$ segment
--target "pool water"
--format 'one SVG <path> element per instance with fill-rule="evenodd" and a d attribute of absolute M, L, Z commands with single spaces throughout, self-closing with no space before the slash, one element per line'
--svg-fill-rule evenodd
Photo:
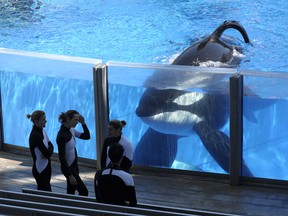
<path fill-rule="evenodd" d="M 8 3 L 13 1 L 6 0 L 1 2 L 0 11 L 0 47 L 56 54 L 60 54 L 101 59 L 105 62 L 109 60 L 129 62 L 168 63 L 171 58 L 181 52 L 193 42 L 204 36 L 212 33 L 216 27 L 225 20 L 237 20 L 244 26 L 254 46 L 248 46 L 245 58 L 239 69 L 246 69 L 266 71 L 288 71 L 287 66 L 288 37 L 287 35 L 288 27 L 285 23 L 288 16 L 287 1 L 281 0 L 273 2 L 266 0 L 262 1 L 258 0 L 254 1 L 240 0 L 232 1 L 212 0 L 172 0 L 160 1 L 150 0 L 146 1 L 138 0 L 133 1 L 125 0 L 66 0 L 62 1 L 48 0 L 37 1 L 29 7 L 28 0 L 16 1 L 19 3 Z M 233 35 L 243 41 L 238 32 L 234 30 L 227 30 L 226 34 Z"/>
<path fill-rule="evenodd" d="M 217 26 L 226 20 L 238 20 L 247 31 L 253 46 L 245 45 L 242 38 L 238 31 L 230 29 L 223 34 L 235 37 L 237 43 L 244 47 L 245 55 L 238 70 L 255 70 L 263 72 L 288 72 L 288 26 L 286 22 L 288 15 L 287 7 L 288 2 L 283 0 L 273 2 L 266 0 L 248 1 L 194 0 L 145 0 L 64 0 L 60 2 L 54 0 L 32 1 L 13 1 L 5 0 L 0 2 L 0 47 L 12 49 L 101 59 L 105 62 L 110 60 L 115 61 L 168 64 L 186 48 L 194 42 L 212 33 Z M 78 86 L 73 94 L 81 95 L 80 89 L 86 86 L 87 94 L 92 93 L 92 83 L 64 80 L 60 80 L 67 92 L 57 91 L 59 81 L 36 76 L 29 77 L 11 73 L 1 76 L 1 85 L 11 89 L 2 96 L 3 104 L 9 106 L 11 102 L 15 108 L 8 115 L 4 116 L 4 121 L 9 122 L 12 118 L 16 121 L 21 118 L 21 125 L 25 125 L 25 134 L 22 138 L 13 136 L 13 124 L 5 125 L 11 129 L 11 134 L 5 134 L 11 143 L 21 144 L 20 139 L 27 139 L 31 126 L 23 117 L 22 113 L 16 113 L 19 108 L 24 109 L 25 114 L 31 112 L 35 106 L 44 108 L 49 113 L 51 136 L 55 136 L 60 124 L 54 119 L 60 112 L 69 109 L 69 101 L 66 97 L 68 107 L 63 107 L 49 103 L 54 98 L 61 98 L 70 90 Z M 285 120 L 281 114 L 285 111 L 287 103 L 281 101 L 280 105 L 267 109 L 256 115 L 262 120 L 257 124 L 244 121 L 248 132 L 244 140 L 250 139 L 254 141 L 252 146 L 246 146 L 245 153 L 249 163 L 256 176 L 268 178 L 287 179 L 286 168 L 288 164 L 286 152 L 288 137 L 285 132 Z M 135 135 L 138 131 L 142 135 L 148 127 L 134 120 L 129 121 L 137 105 L 137 101 L 144 90 L 140 88 L 112 85 L 109 90 L 113 93 L 109 100 L 118 102 L 111 105 L 110 118 L 126 118 L 130 125 L 126 132 L 135 145 L 140 138 Z M 199 138 L 194 136 L 181 139 L 178 148 L 178 154 L 173 167 L 183 169 L 222 173 L 223 171 L 204 150 Z M 77 104 L 75 100 L 70 106 L 87 111 L 87 120 L 93 132 L 94 124 L 94 112 L 92 94 L 90 94 L 84 103 Z M 32 84 L 34 80 L 42 88 L 38 95 L 29 99 L 28 107 L 23 107 L 27 102 L 23 97 L 33 90 Z M 276 125 L 271 132 L 263 137 L 260 132 L 259 125 L 269 125 L 268 119 Z M 94 149 L 84 147 L 79 150 L 79 155 L 95 159 Z M 127 109 L 127 113 L 123 115 L 122 110 L 117 110 L 118 106 Z M 127 95 L 123 101 L 118 100 L 120 95 Z M 9 86 L 10 80 L 15 80 L 16 85 Z M 52 87 L 57 93 L 47 91 Z M 272 160 L 266 161 L 272 156 L 276 156 Z M 283 111 L 275 113 L 278 108 Z M 135 101 L 127 100 L 134 97 Z M 186 145 L 188 142 L 194 145 Z M 96 147 L 91 143 L 92 148 Z"/>

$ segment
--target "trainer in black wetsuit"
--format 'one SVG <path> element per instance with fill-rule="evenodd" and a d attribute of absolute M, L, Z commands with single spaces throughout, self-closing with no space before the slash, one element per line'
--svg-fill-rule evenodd
<path fill-rule="evenodd" d="M 124 150 L 121 144 L 116 143 L 109 148 L 108 154 L 111 161 L 109 166 L 99 171 L 95 174 L 94 183 L 95 195 L 98 202 L 110 204 L 121 205 L 127 205 L 135 207 L 137 204 L 136 194 L 135 189 L 133 177 L 128 173 L 122 170 L 121 170 L 120 166 L 123 155 Z"/>
<path fill-rule="evenodd" d="M 50 158 L 53 153 L 54 148 L 46 133 L 47 132 L 43 129 L 46 124 L 46 117 L 45 112 L 40 110 L 35 110 L 31 115 L 27 113 L 27 118 L 31 118 L 33 125 L 29 138 L 29 146 L 31 154 L 33 159 L 32 174 L 36 181 L 38 190 L 51 191 L 51 183 L 50 185 L 52 171 L 51 166 L 51 160 Z"/>
<path fill-rule="evenodd" d="M 61 170 L 67 181 L 67 194 L 75 194 L 76 190 L 79 192 L 79 195 L 88 196 L 88 190 L 81 178 L 80 179 L 79 172 L 78 159 L 76 147 L 76 138 L 86 140 L 90 139 L 90 133 L 88 128 L 85 122 L 83 117 L 76 110 L 70 110 L 65 113 L 60 113 L 59 120 L 62 124 L 60 129 L 57 135 L 56 141 L 58 146 L 59 158 L 61 165 Z M 78 131 L 74 128 L 78 123 L 79 121 L 83 128 L 83 133 Z"/>
<path fill-rule="evenodd" d="M 101 155 L 101 169 L 102 169 L 108 166 L 110 162 L 110 160 L 107 156 L 109 149 L 113 144 L 118 143 L 122 145 L 124 149 L 123 157 L 122 161 L 120 165 L 121 169 L 127 172 L 129 172 L 130 169 L 132 165 L 133 155 L 133 151 L 134 151 L 132 143 L 122 134 L 122 129 L 126 124 L 126 123 L 123 119 L 122 121 L 116 120 L 113 120 L 109 121 L 108 126 L 109 137 L 107 137 L 104 141 L 102 150 Z"/>

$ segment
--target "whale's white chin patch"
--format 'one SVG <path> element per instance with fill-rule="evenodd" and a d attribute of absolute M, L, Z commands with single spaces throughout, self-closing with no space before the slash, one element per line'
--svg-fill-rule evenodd
<path fill-rule="evenodd" d="M 186 136 L 190 136 L 193 132 L 193 126 L 202 120 L 196 115 L 186 111 L 176 111 L 174 112 L 170 112 L 160 113 L 156 115 L 148 117 L 141 117 L 142 121 L 148 125 L 153 129 L 159 132 L 167 134 L 172 134 Z"/>

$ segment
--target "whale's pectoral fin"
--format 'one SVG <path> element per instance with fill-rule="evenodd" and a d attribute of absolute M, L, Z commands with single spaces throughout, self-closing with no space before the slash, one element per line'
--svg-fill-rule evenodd
<path fill-rule="evenodd" d="M 214 159 L 222 168 L 222 169 L 228 173 L 229 173 L 229 156 L 230 152 L 229 141 L 229 137 L 224 133 L 220 131 L 213 128 L 205 122 L 200 122 L 194 126 L 194 129 L 201 140 L 206 149 L 209 153 Z"/>
<path fill-rule="evenodd" d="M 177 152 L 178 140 L 179 136 L 168 134 L 164 134 L 156 131 L 151 128 L 149 128 L 142 137 L 136 147 L 134 152 L 133 163 L 139 165 L 161 166 L 166 167 L 171 167 L 175 159 Z"/>
<path fill-rule="evenodd" d="M 230 152 L 229 137 L 224 133 L 223 132 L 213 128 L 205 122 L 200 122 L 194 126 L 194 129 L 200 138 L 203 144 L 208 152 L 221 167 L 222 169 L 228 173 L 229 173 L 229 158 Z M 253 176 L 253 175 L 247 166 L 245 162 L 246 161 L 243 161 L 242 170 L 244 176 Z"/>

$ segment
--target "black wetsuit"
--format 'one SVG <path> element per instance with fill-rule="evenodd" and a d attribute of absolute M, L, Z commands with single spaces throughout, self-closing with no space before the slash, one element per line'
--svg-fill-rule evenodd
<path fill-rule="evenodd" d="M 133 146 L 127 138 L 122 135 L 118 137 L 107 137 L 104 141 L 103 148 L 101 154 L 101 169 L 102 169 L 108 166 L 110 162 L 110 160 L 107 156 L 109 148 L 112 145 L 116 143 L 118 143 L 122 145 L 124 149 L 123 159 L 121 163 L 121 169 L 127 172 L 129 172 L 130 169 L 132 165 L 133 155 Z"/>
<path fill-rule="evenodd" d="M 46 133 L 44 129 L 33 125 L 29 138 L 29 146 L 30 150 L 33 160 L 32 174 L 36 181 L 38 190 L 51 191 L 51 185 L 50 183 L 52 170 L 51 167 L 51 160 L 50 158 L 53 153 L 54 148 Z"/>
<path fill-rule="evenodd" d="M 103 203 L 121 205 L 127 205 L 135 207 L 137 205 L 137 201 L 134 183 L 133 177 L 128 173 L 124 171 L 118 166 L 114 166 L 112 167 L 107 167 L 99 171 L 95 175 L 94 182 L 94 186 L 95 194 L 97 201 Z"/>
<path fill-rule="evenodd" d="M 85 140 L 91 139 L 90 138 L 90 133 L 88 128 L 86 125 L 82 125 L 83 129 L 84 132 L 82 133 L 73 128 L 70 129 L 66 127 L 62 124 L 60 129 L 57 135 L 57 139 L 56 140 L 58 146 L 59 158 L 61 165 L 61 170 L 67 181 L 67 194 L 75 194 L 76 189 L 79 193 L 79 195 L 88 196 L 88 190 L 79 175 L 78 159 L 77 152 L 75 145 L 76 145 L 76 141 L 75 137 Z M 69 178 L 70 175 L 72 175 L 76 178 L 77 182 L 76 186 L 71 185 Z"/>

